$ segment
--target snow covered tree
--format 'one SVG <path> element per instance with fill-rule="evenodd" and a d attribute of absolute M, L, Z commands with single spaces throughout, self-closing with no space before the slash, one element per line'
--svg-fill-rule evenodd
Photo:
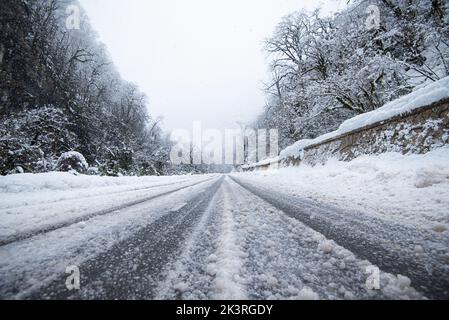
<path fill-rule="evenodd" d="M 263 114 L 252 124 L 256 128 L 278 128 L 280 133 L 280 148 L 284 147 L 301 138 L 311 138 L 335 129 L 346 119 L 358 114 L 374 110 L 386 103 L 402 95 L 409 93 L 415 87 L 429 81 L 435 81 L 449 75 L 449 23 L 449 11 L 447 2 L 435 0 L 376 0 L 368 1 L 359 0 L 351 2 L 348 8 L 331 17 L 321 17 L 318 11 L 313 13 L 299 12 L 293 13 L 283 18 L 275 30 L 273 36 L 266 41 L 265 48 L 271 61 L 270 70 L 273 79 L 266 86 L 268 101 Z M 379 25 L 367 28 L 367 7 L 374 4 L 379 11 Z"/>
<path fill-rule="evenodd" d="M 104 46 L 98 43 L 97 37 L 78 2 L 74 0 L 4 0 L 0 9 L 0 125 L 1 134 L 0 151 L 2 155 L 0 174 L 6 174 L 19 165 L 29 172 L 50 170 L 62 153 L 77 150 L 93 165 L 100 166 L 104 174 L 163 174 L 163 164 L 168 158 L 168 152 L 161 152 L 167 147 L 157 135 L 159 123 L 152 121 L 148 113 L 147 99 L 137 86 L 124 81 L 114 67 Z M 66 10 L 70 4 L 80 9 L 80 29 L 71 29 L 66 26 L 67 15 Z"/>

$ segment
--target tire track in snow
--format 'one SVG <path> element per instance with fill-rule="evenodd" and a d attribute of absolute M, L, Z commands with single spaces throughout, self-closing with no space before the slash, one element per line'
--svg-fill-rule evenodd
<path fill-rule="evenodd" d="M 80 266 L 81 276 L 81 289 L 78 293 L 69 292 L 65 287 L 65 276 L 61 276 L 50 284 L 26 297 L 33 299 L 153 299 L 157 293 L 158 284 L 163 281 L 166 274 L 166 269 L 181 252 L 183 243 L 202 217 L 209 203 L 221 184 L 223 179 L 218 180 L 209 188 L 193 198 L 182 208 L 178 211 L 171 211 L 149 225 L 140 229 L 132 236 L 116 244 L 109 250 L 84 263 Z"/>
<path fill-rule="evenodd" d="M 321 234 L 313 230 L 287 215 L 233 181 L 228 186 L 231 196 L 231 202 L 239 213 L 235 226 L 246 255 L 243 274 L 247 285 L 247 291 L 251 299 L 314 299 L 318 298 L 333 299 L 394 299 L 423 298 L 420 294 L 410 287 L 406 278 L 398 277 L 384 272 L 380 272 L 381 290 L 372 291 L 367 289 L 365 285 L 367 277 L 366 268 L 372 266 L 367 260 L 363 261 L 357 258 L 349 251 L 328 240 Z"/>
<path fill-rule="evenodd" d="M 159 193 L 132 201 L 127 202 L 120 205 L 117 205 L 104 210 L 93 212 L 69 219 L 61 222 L 43 226 L 29 231 L 9 236 L 4 238 L 0 238 L 0 247 L 16 242 L 24 240 L 43 234 L 73 225 L 78 223 L 87 221 L 95 217 L 109 214 L 140 204 L 165 196 L 177 192 L 212 180 L 214 178 L 208 178 L 208 179 L 197 182 Z"/>
<path fill-rule="evenodd" d="M 25 240 L 0 247 L 0 293 L 0 297 L 18 299 L 29 296 L 30 292 L 38 292 L 50 283 L 63 276 L 66 267 L 72 265 L 80 266 L 109 250 L 118 243 L 125 241 L 133 236 L 140 230 L 155 222 L 171 211 L 181 203 L 191 204 L 193 198 L 206 192 L 218 179 L 218 177 L 210 182 L 183 190 L 151 201 L 151 205 L 145 203 L 120 211 L 113 215 L 99 216 L 93 218 L 87 223 L 79 223 Z M 187 205 L 179 210 L 188 210 Z"/>
<path fill-rule="evenodd" d="M 222 197 L 221 186 L 210 202 L 204 214 L 182 250 L 182 254 L 166 271 L 166 276 L 164 281 L 159 284 L 156 299 L 161 300 L 203 300 L 210 299 L 215 291 L 213 284 L 214 275 L 208 267 L 209 263 L 217 261 L 215 253 L 217 238 L 220 232 Z"/>
<path fill-rule="evenodd" d="M 404 225 L 388 223 L 362 214 L 358 214 L 304 199 L 300 199 L 263 187 L 242 180 L 242 179 L 230 176 L 233 180 L 245 189 L 288 215 L 330 239 L 334 240 L 340 245 L 355 253 L 358 257 L 369 260 L 386 272 L 409 276 L 415 288 L 431 299 L 447 299 L 449 295 L 449 265 L 447 261 L 447 247 L 448 239 L 439 237 L 440 243 L 435 240 L 436 236 L 425 230 L 418 230 Z M 417 245 L 429 246 L 432 250 L 425 254 L 417 254 L 413 248 Z M 441 248 L 432 248 L 438 242 Z"/>

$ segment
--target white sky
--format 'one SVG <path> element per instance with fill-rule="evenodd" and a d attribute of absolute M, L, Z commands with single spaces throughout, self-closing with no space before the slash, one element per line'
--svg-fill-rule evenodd
<path fill-rule="evenodd" d="M 101 40 L 107 47 L 117 68 L 126 80 L 136 83 L 149 96 L 149 110 L 152 117 L 163 116 L 163 129 L 170 130 L 181 128 L 190 129 L 194 120 L 201 120 L 204 128 L 235 128 L 235 121 L 250 121 L 260 113 L 265 102 L 261 81 L 267 77 L 267 63 L 262 48 L 263 40 L 271 35 L 275 26 L 284 15 L 303 8 L 310 10 L 320 6 L 325 13 L 334 11 L 345 4 L 346 0 L 313 1 L 309 0 L 117 0 L 80 0 Z"/>

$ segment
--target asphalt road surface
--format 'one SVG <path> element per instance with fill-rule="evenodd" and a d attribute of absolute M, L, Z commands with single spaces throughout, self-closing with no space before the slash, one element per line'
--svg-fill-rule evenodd
<path fill-rule="evenodd" d="M 280 192 L 269 186 L 246 181 L 244 176 L 215 175 L 126 191 L 135 194 L 134 198 L 88 212 L 0 239 L 0 298 L 5 299 L 424 299 L 449 299 L 449 262 L 447 250 L 449 243 L 446 238 L 435 233 L 375 217 Z M 65 271 L 71 265 L 79 270 L 80 289 L 68 289 L 66 281 L 71 274 Z M 120 198 L 120 194 L 103 195 L 109 204 Z M 417 250 L 419 243 L 436 249 L 424 252 Z M 90 197 L 78 199 L 80 203 L 89 204 Z M 64 207 L 64 201 L 55 201 L 54 205 Z"/>

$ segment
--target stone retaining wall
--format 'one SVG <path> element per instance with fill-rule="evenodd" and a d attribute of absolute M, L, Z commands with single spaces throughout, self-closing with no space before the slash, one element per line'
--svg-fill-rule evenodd
<path fill-rule="evenodd" d="M 400 152 L 404 154 L 411 153 L 423 154 L 433 149 L 449 144 L 449 98 L 426 106 L 422 107 L 400 116 L 396 116 L 384 121 L 360 128 L 333 138 L 305 148 L 301 153 L 301 157 L 291 157 L 259 166 L 245 168 L 244 171 L 263 170 L 275 167 L 297 166 L 303 163 L 310 165 L 325 163 L 328 159 L 333 158 L 344 161 L 349 161 L 361 155 L 368 154 L 379 154 L 387 152 Z"/>

